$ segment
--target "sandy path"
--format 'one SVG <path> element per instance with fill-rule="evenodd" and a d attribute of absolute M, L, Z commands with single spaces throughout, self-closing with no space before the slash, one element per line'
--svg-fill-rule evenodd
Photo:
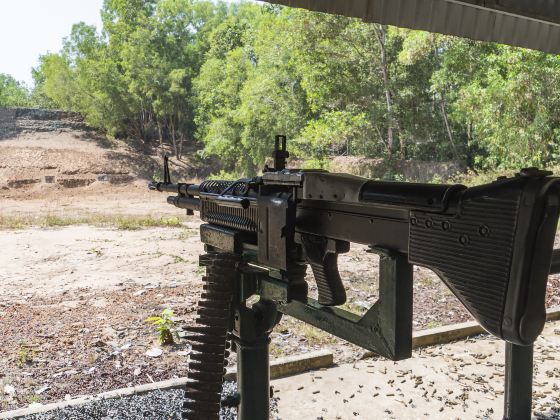
<path fill-rule="evenodd" d="M 44 184 L 34 190 L 32 194 L 25 196 L 21 190 L 18 196 L 2 196 L 0 190 L 0 216 L 57 214 L 58 215 L 73 215 L 96 214 L 108 215 L 153 216 L 181 216 L 185 212 L 166 203 L 166 194 L 148 191 L 147 181 L 138 181 L 133 184 L 122 186 L 103 185 L 96 183 L 86 188 L 68 189 L 60 190 L 55 184 Z"/>
<path fill-rule="evenodd" d="M 57 229 L 43 229 L 35 228 L 18 231 L 4 231 L 0 233 L 0 300 L 15 301 L 22 294 L 26 296 L 39 296 L 47 294 L 62 293 L 79 288 L 109 289 L 126 284 L 146 285 L 150 283 L 165 286 L 178 283 L 186 283 L 197 280 L 198 255 L 204 250 L 198 239 L 197 231 L 198 223 L 191 222 L 184 228 L 158 228 L 133 231 L 126 231 L 85 226 L 74 226 Z"/>

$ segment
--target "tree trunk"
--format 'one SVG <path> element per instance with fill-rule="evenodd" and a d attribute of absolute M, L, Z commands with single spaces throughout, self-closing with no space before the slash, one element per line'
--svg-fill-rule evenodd
<path fill-rule="evenodd" d="M 393 101 L 389 84 L 390 75 L 389 77 L 388 61 L 386 49 L 387 26 L 375 24 L 373 26 L 380 48 L 380 63 L 386 100 L 387 114 L 387 143 L 390 155 L 392 155 L 394 151 L 393 128 Z"/>
<path fill-rule="evenodd" d="M 169 120 L 170 127 L 171 131 L 172 143 L 175 156 L 178 158 L 179 156 L 176 139 L 176 135 L 174 122 L 172 116 Z"/>
<path fill-rule="evenodd" d="M 183 133 L 180 133 L 179 140 L 178 152 L 179 152 L 178 156 L 178 160 L 181 160 L 183 149 L 184 140 L 184 136 Z"/>
<path fill-rule="evenodd" d="M 162 154 L 164 153 L 163 146 L 163 139 L 161 123 L 159 119 L 160 118 L 156 118 L 157 127 L 158 131 L 159 143 L 160 150 Z"/>
<path fill-rule="evenodd" d="M 459 160 L 459 156 L 453 137 L 451 129 L 449 123 L 446 110 L 446 102 L 444 94 L 442 93 L 441 95 L 440 106 L 446 129 L 452 149 L 454 157 L 455 160 Z"/>

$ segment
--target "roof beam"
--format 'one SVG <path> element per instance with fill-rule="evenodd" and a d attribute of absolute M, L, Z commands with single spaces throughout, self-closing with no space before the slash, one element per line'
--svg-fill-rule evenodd
<path fill-rule="evenodd" d="M 365 21 L 464 37 L 476 40 L 495 42 L 538 50 L 550 53 L 560 53 L 560 0 L 267 0 L 273 3 L 328 13 L 360 18 Z"/>

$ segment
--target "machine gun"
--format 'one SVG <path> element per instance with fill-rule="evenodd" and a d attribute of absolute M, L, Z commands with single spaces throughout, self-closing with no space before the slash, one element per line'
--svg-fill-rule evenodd
<path fill-rule="evenodd" d="M 166 201 L 192 214 L 196 210 L 204 222 L 199 231 L 207 253 L 199 260 L 206 268 L 203 293 L 199 303 L 197 325 L 186 328 L 193 343 L 184 413 L 189 420 L 218 418 L 221 384 L 230 339 L 237 351 L 239 401 L 238 418 L 242 420 L 268 419 L 269 409 L 268 336 L 284 313 L 392 360 L 400 360 L 412 356 L 412 264 L 423 266 L 436 272 L 475 319 L 490 333 L 516 346 L 530 346 L 542 331 L 546 319 L 545 294 L 559 212 L 559 180 L 550 172 L 527 167 L 513 177 L 502 177 L 491 183 L 475 187 L 379 181 L 318 170 L 286 170 L 286 136 L 276 136 L 273 168 L 266 167 L 261 176 L 233 181 L 208 180 L 199 184 L 171 183 L 166 159 L 163 182 L 150 182 L 150 189 L 174 194 Z M 379 299 L 362 317 L 338 307 L 346 302 L 345 288 L 337 267 L 337 256 L 349 250 L 350 243 L 365 244 L 380 255 Z M 317 299 L 309 298 L 305 275 L 307 266 L 311 267 L 318 291 Z M 247 304 L 255 294 L 261 298 L 254 305 Z"/>

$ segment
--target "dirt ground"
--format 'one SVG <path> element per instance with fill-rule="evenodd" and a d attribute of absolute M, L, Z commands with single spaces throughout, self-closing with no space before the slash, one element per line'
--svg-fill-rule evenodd
<path fill-rule="evenodd" d="M 82 138 L 66 137 L 55 140 L 37 135 L 15 142 L 3 140 L 0 144 L 0 231 L 0 412 L 38 402 L 42 403 L 185 375 L 190 346 L 181 337 L 181 327 L 192 321 L 201 285 L 198 258 L 203 248 L 198 239 L 198 220 L 165 203 L 165 195 L 147 191 L 145 180 L 139 179 L 125 183 L 114 183 L 96 180 L 85 186 L 74 188 L 41 181 L 48 170 L 60 177 L 73 170 L 68 151 L 78 146 L 60 147 L 60 142 L 85 142 Z M 416 330 L 465 321 L 471 318 L 439 279 L 429 270 L 415 267 L 414 326 Z M 285 316 L 272 335 L 271 355 L 277 357 L 324 348 L 333 349 L 337 363 L 359 360 L 364 352 L 358 348 Z M 349 296 L 346 308 L 359 313 L 370 307 L 377 298 L 377 278 L 378 258 L 361 246 L 354 246 L 349 253 L 341 256 L 339 265 Z M 160 314 L 166 307 L 174 311 L 173 326 L 179 335 L 174 346 L 159 346 L 153 328 L 144 321 L 148 316 Z M 7 158 L 5 152 L 17 147 L 21 152 L 23 140 L 36 157 L 25 160 L 21 165 L 42 169 L 33 176 L 41 182 L 7 185 L 6 179 L 17 180 L 35 172 L 17 173 L 18 157 Z M 85 178 L 107 168 L 93 168 L 104 162 L 98 145 L 84 143 L 77 152 L 93 152 L 78 165 Z M 554 275 L 549 282 L 547 306 L 560 305 L 560 278 Z M 163 217 L 177 218 L 172 228 L 158 221 Z M 130 219 L 146 223 L 122 223 Z M 308 278 L 314 292 L 313 279 Z"/>
<path fill-rule="evenodd" d="M 176 346 L 159 346 L 153 329 L 143 320 L 168 308 L 173 309 L 175 330 L 192 321 L 200 288 L 201 270 L 198 266 L 198 256 L 203 250 L 198 238 L 198 221 L 163 203 L 165 195 L 145 192 L 140 188 L 113 187 L 101 194 L 91 188 L 88 193 L 59 196 L 54 200 L 2 200 L 2 214 L 12 217 L 23 214 L 40 217 L 44 212 L 61 216 L 106 213 L 110 206 L 107 201 L 114 199 L 113 213 L 128 216 L 179 215 L 182 224 L 178 227 L 159 227 L 135 230 L 79 225 L 51 228 L 34 227 L 0 231 L 0 333 L 3 340 L 0 355 L 0 390 L 13 387 L 14 393 L 1 395 L 1 410 L 17 408 L 35 402 L 46 402 L 185 375 L 189 344 L 179 338 Z M 464 321 L 471 318 L 437 277 L 427 269 L 415 268 L 414 329 L 422 329 Z M 337 363 L 359 360 L 364 352 L 358 348 L 285 316 L 272 335 L 271 355 L 277 357 L 325 348 L 333 349 Z M 378 259 L 361 246 L 354 246 L 349 253 L 341 256 L 339 265 L 349 293 L 347 308 L 360 313 L 376 301 Z M 551 279 L 550 305 L 559 305 L 558 278 Z M 155 357 L 148 355 L 154 347 L 163 351 Z"/>

